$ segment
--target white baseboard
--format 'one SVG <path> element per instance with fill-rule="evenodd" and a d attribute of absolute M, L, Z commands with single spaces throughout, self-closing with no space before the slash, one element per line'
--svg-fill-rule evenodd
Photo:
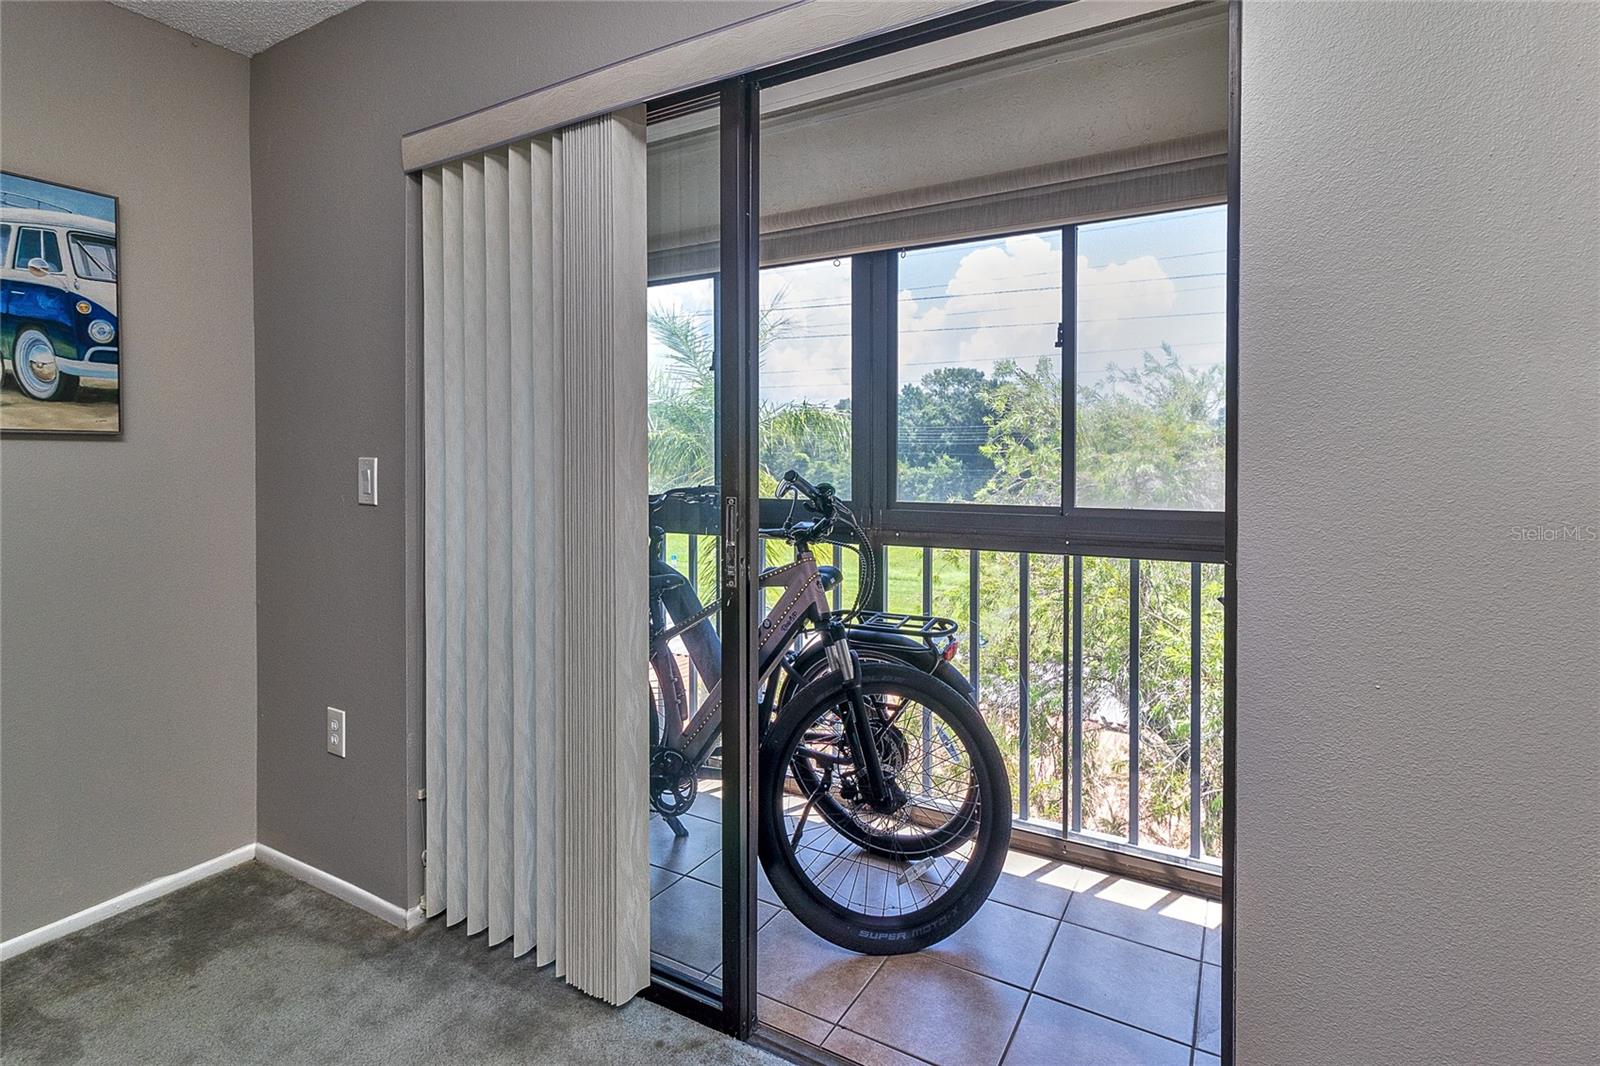
<path fill-rule="evenodd" d="M 411 929 L 421 924 L 424 919 L 421 907 L 405 909 L 353 884 L 266 845 L 256 844 L 255 857 L 259 862 L 287 873 L 331 895 L 355 906 L 402 929 Z"/>
<path fill-rule="evenodd" d="M 28 932 L 0 942 L 0 961 L 10 959 L 33 948 L 75 932 L 218 873 L 253 860 L 256 856 L 256 844 L 247 844 L 182 871 L 158 878 L 122 894 Z"/>
<path fill-rule="evenodd" d="M 409 930 L 422 924 L 424 917 L 421 907 L 405 909 L 320 869 L 265 845 L 252 842 L 185 870 L 153 880 L 132 890 L 31 931 L 0 942 L 0 961 L 7 960 L 41 945 L 78 931 L 218 873 L 253 860 L 280 870 L 400 928 Z"/>

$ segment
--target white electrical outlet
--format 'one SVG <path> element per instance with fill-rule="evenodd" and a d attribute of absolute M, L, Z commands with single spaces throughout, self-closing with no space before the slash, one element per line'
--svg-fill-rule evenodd
<path fill-rule="evenodd" d="M 327 710 L 326 729 L 326 749 L 329 753 L 342 758 L 346 757 L 346 715 L 344 711 L 330 706 Z"/>

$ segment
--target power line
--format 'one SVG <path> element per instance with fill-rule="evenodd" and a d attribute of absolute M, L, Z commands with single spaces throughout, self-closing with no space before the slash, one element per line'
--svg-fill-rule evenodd
<path fill-rule="evenodd" d="M 901 368 L 916 366 L 967 366 L 977 369 L 974 364 L 1010 360 L 1019 362 L 1049 359 L 1060 360 L 1060 351 L 1025 354 L 1010 353 L 991 356 L 975 356 L 951 359 L 917 360 L 899 360 Z M 852 363 L 773 370 L 761 370 L 761 378 L 802 374 L 816 374 L 851 371 Z M 1160 344 L 1112 348 L 1084 349 L 1077 351 L 1078 356 L 1158 351 Z M 1222 348 L 1226 341 L 1184 343 L 1180 347 L 1185 351 L 1208 348 Z M 1186 366 L 1217 365 L 1212 363 L 1198 364 L 1182 363 Z"/>
<path fill-rule="evenodd" d="M 1096 288 L 1202 278 L 1224 277 L 1226 272 L 1199 272 L 1190 274 L 1096 282 L 1080 282 L 1078 288 Z M 1061 286 L 1034 286 L 1014 288 L 1001 288 L 933 297 L 925 299 L 961 299 L 1000 294 L 1057 291 Z M 825 300 L 774 307 L 774 311 L 818 309 L 851 306 L 851 300 L 836 301 Z M 1018 280 L 1025 278 L 1057 275 L 1061 271 L 1041 271 L 1004 276 L 993 280 L 1000 282 Z M 948 289 L 949 282 L 899 288 L 901 293 Z M 1223 254 L 1223 250 L 1218 250 L 1156 257 L 1158 262 L 1168 259 L 1186 258 L 1203 255 Z M 681 312 L 687 316 L 706 317 L 716 314 L 715 309 Z"/>
<path fill-rule="evenodd" d="M 923 362 L 901 363 L 906 367 L 970 367 L 970 360 L 923 360 Z M 1215 359 L 1196 363 L 1178 363 L 1182 370 L 1211 370 L 1222 365 L 1222 360 Z M 773 384 L 773 386 L 763 383 L 762 391 L 784 391 L 795 392 L 811 388 L 810 384 Z M 1085 370 L 1078 368 L 1077 378 L 1079 382 L 1087 378 L 1106 378 L 1116 368 L 1102 368 L 1098 370 Z M 801 373 L 817 373 L 810 370 L 777 370 L 762 374 L 763 378 L 769 375 L 797 375 Z M 1013 358 L 1017 362 L 1027 359 L 1026 355 L 995 355 L 986 359 L 995 361 Z M 849 386 L 845 384 L 834 384 L 834 389 L 845 389 L 845 395 L 839 399 L 848 399 Z M 849 370 L 844 367 L 833 367 L 829 370 Z M 902 381 L 902 386 L 913 383 Z"/>
<path fill-rule="evenodd" d="M 1057 320 L 1037 322 L 1007 323 L 987 323 L 980 325 L 964 325 L 912 328 L 898 330 L 900 335 L 925 333 L 956 332 L 970 332 L 988 330 L 1052 327 L 1059 325 Z M 1077 324 L 1114 324 L 1135 321 L 1158 320 L 1177 318 L 1210 317 L 1227 314 L 1224 309 L 1210 311 L 1171 313 L 1145 315 L 1137 315 L 1100 319 L 1079 319 Z M 841 333 L 797 333 L 788 335 L 783 339 L 837 339 L 851 337 L 851 332 Z"/>

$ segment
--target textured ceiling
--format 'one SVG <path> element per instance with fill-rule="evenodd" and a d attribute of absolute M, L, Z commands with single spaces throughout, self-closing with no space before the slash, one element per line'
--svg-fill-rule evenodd
<path fill-rule="evenodd" d="M 331 16 L 354 6 L 361 0 L 111 0 L 115 4 L 245 56 L 251 56 Z"/>

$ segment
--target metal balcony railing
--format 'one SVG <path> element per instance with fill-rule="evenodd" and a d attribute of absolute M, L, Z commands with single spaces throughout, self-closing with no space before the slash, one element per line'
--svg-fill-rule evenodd
<path fill-rule="evenodd" d="M 1218 871 L 1221 829 L 1221 568 L 1217 564 L 901 546 L 886 551 L 888 608 L 953 616 L 963 624 L 964 649 L 958 660 L 1012 769 L 1016 827 L 1101 846 L 1111 845 L 1207 872 Z"/>
<path fill-rule="evenodd" d="M 1012 774 L 1018 845 L 1076 845 L 1100 848 L 1208 876 L 1220 872 L 1221 806 L 1222 564 L 1208 562 L 1131 559 L 908 545 L 902 542 L 881 550 L 877 602 L 886 610 L 949 616 L 962 626 L 956 663 L 968 679 Z M 695 575 L 703 598 L 714 587 L 714 540 L 709 536 L 668 534 L 667 554 L 684 572 Z M 836 608 L 853 603 L 860 578 L 853 550 L 835 545 L 818 549 L 821 561 L 840 566 L 846 581 L 832 593 Z M 786 544 L 766 548 L 770 564 L 788 557 Z M 700 690 L 691 670 L 691 705 L 698 705 Z"/>

